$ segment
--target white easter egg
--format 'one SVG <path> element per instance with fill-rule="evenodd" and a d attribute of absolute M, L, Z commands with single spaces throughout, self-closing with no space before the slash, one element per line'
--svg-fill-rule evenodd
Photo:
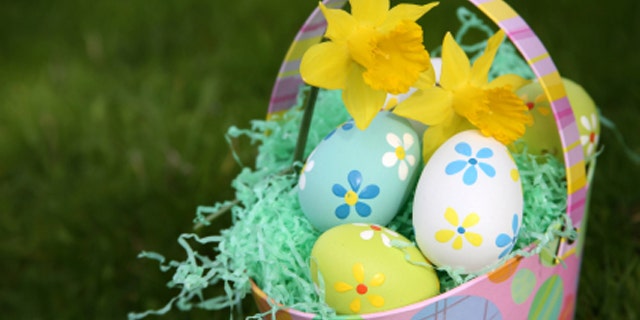
<path fill-rule="evenodd" d="M 318 230 L 323 231 L 341 224 L 358 222 L 385 225 L 391 221 L 403 206 L 411 192 L 418 175 L 421 161 L 421 151 L 418 137 L 406 119 L 401 118 L 391 113 L 384 111 L 377 115 L 365 130 L 358 129 L 351 120 L 340 126 L 326 137 L 314 150 L 308 158 L 300 176 L 298 187 L 298 196 L 303 213 Z"/>
<path fill-rule="evenodd" d="M 424 168 L 417 184 L 413 208 L 413 223 L 417 244 L 425 256 L 436 266 L 447 266 L 469 274 L 479 272 L 508 254 L 512 249 L 522 223 L 523 197 L 521 182 L 516 164 L 505 146 L 493 138 L 484 136 L 477 130 L 463 131 L 452 137 L 437 149 Z"/>

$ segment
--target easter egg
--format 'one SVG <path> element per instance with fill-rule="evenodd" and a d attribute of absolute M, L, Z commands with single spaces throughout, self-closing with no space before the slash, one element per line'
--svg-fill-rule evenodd
<path fill-rule="evenodd" d="M 419 178 L 415 193 L 413 208 L 413 225 L 418 246 L 429 261 L 438 266 L 447 266 L 465 273 L 474 273 L 479 272 L 509 254 L 515 243 L 522 222 L 523 200 L 522 188 L 517 166 L 505 146 L 493 138 L 483 136 L 478 130 L 469 130 L 456 134 L 439 147 L 425 166 Z"/>
<path fill-rule="evenodd" d="M 302 211 L 309 220 L 318 230 L 323 231 L 343 223 L 364 222 L 385 225 L 392 220 L 408 198 L 418 174 L 417 169 L 421 162 L 421 152 L 418 137 L 408 121 L 388 112 L 381 112 L 365 130 L 358 129 L 352 120 L 341 125 L 320 142 L 308 158 L 301 172 L 298 185 L 298 197 Z"/>
<path fill-rule="evenodd" d="M 521 140 L 526 143 L 528 152 L 532 154 L 542 154 L 549 153 L 554 155 L 558 160 L 563 161 L 562 146 L 556 121 L 551 109 L 549 101 L 540 83 L 536 81 L 524 86 L 517 91 L 517 95 L 522 99 L 529 108 L 535 123 L 527 129 Z M 580 140 L 583 147 L 584 157 L 588 159 L 594 155 L 597 148 L 600 131 L 600 124 L 597 109 L 592 99 L 582 87 L 569 79 L 563 78 L 562 81 L 579 129 Z"/>
<path fill-rule="evenodd" d="M 595 103 L 583 87 L 572 81 L 567 79 L 563 79 L 563 83 L 566 91 L 577 123 L 580 136 L 580 140 L 582 145 L 585 159 L 589 159 L 594 156 L 597 149 L 600 133 L 600 126 L 599 115 Z"/>
<path fill-rule="evenodd" d="M 323 233 L 317 240 L 312 250 L 310 264 L 311 275 L 315 284 L 324 289 L 326 303 L 339 314 L 364 314 L 394 309 L 426 299 L 439 293 L 439 280 L 433 268 L 420 252 L 408 239 L 389 229 L 377 225 L 356 223 L 337 226 Z"/>
<path fill-rule="evenodd" d="M 562 146 L 557 125 L 547 97 L 540 83 L 536 81 L 528 84 L 520 88 L 516 93 L 524 102 L 528 107 L 533 118 L 533 125 L 526 128 L 525 134 L 520 139 L 526 143 L 528 153 L 538 155 L 547 154 L 551 154 L 556 157 L 559 161 L 563 161 Z"/>

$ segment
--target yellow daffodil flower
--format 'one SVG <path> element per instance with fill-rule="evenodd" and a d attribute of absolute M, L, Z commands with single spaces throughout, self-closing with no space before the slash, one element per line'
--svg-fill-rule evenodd
<path fill-rule="evenodd" d="M 415 22 L 438 3 L 433 3 L 425 5 L 401 4 L 389 9 L 389 0 L 350 0 L 351 14 L 339 9 L 330 9 L 320 2 L 319 6 L 327 21 L 328 25 L 325 37 L 329 40 L 312 46 L 302 58 L 300 69 L 301 76 L 306 83 L 322 88 L 343 90 L 342 97 L 347 110 L 354 119 L 356 126 L 364 130 L 383 107 L 387 93 L 396 94 L 405 93 L 418 82 L 433 82 L 433 72 L 427 72 L 430 67 L 430 56 L 424 47 L 422 28 Z"/>
<path fill-rule="evenodd" d="M 468 58 L 449 32 L 445 37 L 442 49 L 442 72 L 439 86 L 432 86 L 419 90 L 394 109 L 395 114 L 422 122 L 429 126 L 424 134 L 423 145 L 423 158 L 426 162 L 436 149 L 449 138 L 460 131 L 477 128 L 486 136 L 491 136 L 505 145 L 509 145 L 524 134 L 526 125 L 532 124 L 532 118 L 524 102 L 513 92 L 528 82 L 517 75 L 507 74 L 488 82 L 488 73 L 498 49 L 504 37 L 504 32 L 500 30 L 488 40 L 485 51 L 471 66 Z"/>

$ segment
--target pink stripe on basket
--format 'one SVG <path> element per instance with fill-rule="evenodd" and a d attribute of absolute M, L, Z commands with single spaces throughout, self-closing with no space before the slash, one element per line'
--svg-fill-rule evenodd
<path fill-rule="evenodd" d="M 474 3 L 476 6 L 481 4 L 493 1 L 495 0 L 470 0 L 470 2 Z"/>
<path fill-rule="evenodd" d="M 280 111 L 290 108 L 295 102 L 300 85 L 303 83 L 302 79 L 298 76 L 290 76 L 292 77 L 283 78 L 279 79 L 274 88 L 273 92 L 278 94 L 273 95 L 270 101 L 269 113 Z"/>
<path fill-rule="evenodd" d="M 583 145 L 579 144 L 575 146 L 577 147 L 571 148 L 573 149 L 568 150 L 566 156 L 567 156 L 572 160 L 576 160 L 576 162 L 575 163 L 571 163 L 571 167 L 572 166 L 576 164 L 580 161 L 584 151 L 582 146 Z"/>
<path fill-rule="evenodd" d="M 279 74 L 281 77 L 285 74 L 287 74 L 291 72 L 298 72 L 300 67 L 301 60 L 297 59 L 295 60 L 285 61 L 281 66 L 280 71 L 279 69 Z"/>
<path fill-rule="evenodd" d="M 520 49 L 522 54 L 526 60 L 530 60 L 548 53 L 540 41 L 537 37 L 529 37 L 531 38 L 526 38 L 519 40 L 517 45 Z"/>
<path fill-rule="evenodd" d="M 501 24 L 505 30 L 518 30 L 523 29 L 528 27 L 524 19 L 519 16 L 516 17 L 508 19 L 502 21 Z"/>
<path fill-rule="evenodd" d="M 309 25 L 305 25 L 304 27 L 299 30 L 302 34 L 315 31 L 322 30 L 324 33 L 324 29 L 327 27 L 327 23 L 325 19 L 321 16 L 320 15 L 318 21 L 314 21 L 313 23 Z"/>
<path fill-rule="evenodd" d="M 570 207 L 569 211 L 569 215 L 572 219 L 573 226 L 579 226 L 584 216 L 586 203 L 587 193 L 588 195 L 588 189 L 585 187 L 575 191 L 572 195 L 573 202 Z M 579 148 L 580 150 L 583 148 Z"/>
<path fill-rule="evenodd" d="M 545 76 L 549 74 L 557 71 L 557 70 L 551 58 L 549 57 L 537 61 L 533 64 L 538 71 L 540 75 L 541 76 Z"/>
<path fill-rule="evenodd" d="M 563 131 L 565 131 L 568 126 L 575 123 L 575 119 L 573 115 L 573 111 L 567 97 L 564 97 L 552 102 L 552 104 L 556 107 L 554 108 L 556 117 Z"/>
<path fill-rule="evenodd" d="M 322 21 L 324 23 L 320 23 L 314 26 L 314 28 L 309 29 L 305 30 L 299 34 L 298 39 L 298 41 L 304 40 L 316 37 L 322 37 L 324 34 L 327 26 L 326 22 Z"/>

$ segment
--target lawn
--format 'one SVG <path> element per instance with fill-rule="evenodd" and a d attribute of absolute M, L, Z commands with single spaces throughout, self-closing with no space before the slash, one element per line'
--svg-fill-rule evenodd
<path fill-rule="evenodd" d="M 233 198 L 229 182 L 240 170 L 223 136 L 229 126 L 249 127 L 249 120 L 264 118 L 273 82 L 288 45 L 310 11 L 318 4 L 316 0 L 230 1 L 209 0 L 121 1 L 0 1 L 0 235 L 0 309 L 4 319 L 124 319 L 128 312 L 160 307 L 175 294 L 164 286 L 171 276 L 159 271 L 154 261 L 135 259 L 141 250 L 159 251 L 169 258 L 183 259 L 183 252 L 176 242 L 178 235 L 191 230 L 196 207 Z M 640 193 L 636 185 L 640 178 L 640 166 L 627 156 L 627 150 L 640 154 L 640 60 L 636 58 L 640 47 L 640 2 L 629 0 L 603 2 L 592 0 L 511 0 L 511 4 L 526 19 L 546 45 L 562 74 L 584 86 L 616 129 L 602 129 L 602 151 L 595 176 L 578 302 L 577 319 L 640 319 Z M 228 310 L 213 314 L 194 311 L 186 313 L 172 313 L 168 318 L 199 319 L 228 318 Z M 250 166 L 256 150 L 246 140 L 233 142 L 241 161 Z M 222 219 L 208 233 L 227 226 L 230 220 Z M 433 25 L 442 25 L 446 19 L 434 17 Z M 616 137 L 621 132 L 627 147 Z"/>

